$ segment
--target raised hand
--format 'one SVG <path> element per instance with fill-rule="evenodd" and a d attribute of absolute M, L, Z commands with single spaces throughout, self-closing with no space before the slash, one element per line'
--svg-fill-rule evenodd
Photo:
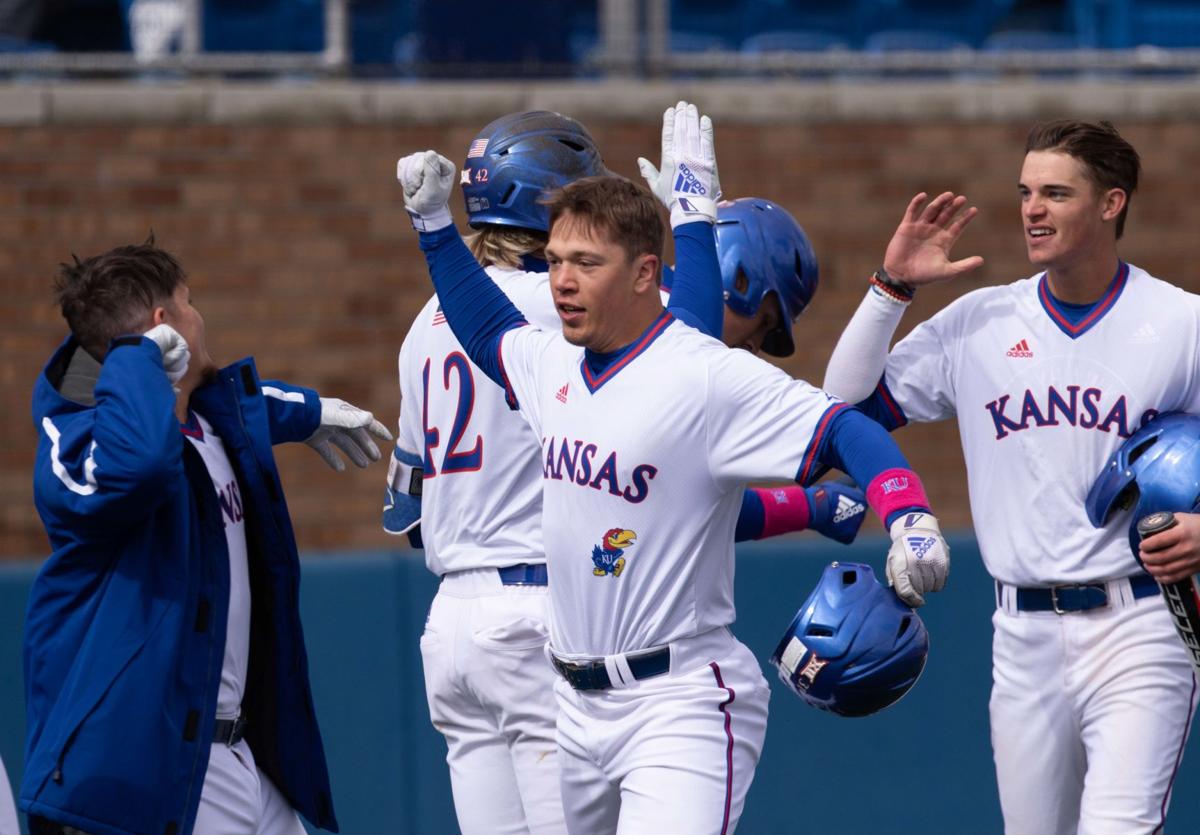
<path fill-rule="evenodd" d="M 674 107 L 667 108 L 663 116 L 661 167 L 656 167 L 646 158 L 638 158 L 639 170 L 651 190 L 670 210 L 672 228 L 684 223 L 700 220 L 716 221 L 716 203 L 720 198 L 720 189 L 715 152 L 713 126 L 710 118 L 699 114 L 695 105 L 680 100 Z"/>
<path fill-rule="evenodd" d="M 922 191 L 911 200 L 900 223 L 887 247 L 883 267 L 890 277 L 913 287 L 949 280 L 975 269 L 984 264 L 981 256 L 972 256 L 954 261 L 950 260 L 950 251 L 966 226 L 979 213 L 976 207 L 964 208 L 967 197 L 949 192 L 942 193 L 926 204 L 928 195 Z"/>

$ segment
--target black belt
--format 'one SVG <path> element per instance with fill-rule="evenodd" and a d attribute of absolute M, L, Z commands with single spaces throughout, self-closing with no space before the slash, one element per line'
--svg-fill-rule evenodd
<path fill-rule="evenodd" d="M 503 585 L 525 585 L 546 586 L 548 582 L 546 565 L 542 563 L 534 564 L 521 563 L 497 569 Z"/>
<path fill-rule="evenodd" d="M 603 660 L 586 662 L 574 662 L 561 660 L 552 654 L 551 658 L 554 668 L 577 691 L 611 689 L 612 683 Z M 626 660 L 634 679 L 641 680 L 664 674 L 670 670 L 670 651 L 668 646 L 645 653 L 627 655 Z"/>
<path fill-rule="evenodd" d="M 214 724 L 214 742 L 222 743 L 232 747 L 244 738 L 247 720 L 240 714 L 236 719 L 217 719 Z"/>
<path fill-rule="evenodd" d="M 1095 583 L 1027 588 L 1012 587 L 1016 610 L 1026 612 L 1052 611 L 1060 614 L 1087 611 L 1108 605 L 1107 583 Z M 1140 599 L 1159 593 L 1160 588 L 1156 580 L 1147 573 L 1138 573 L 1127 578 L 1135 599 Z M 1004 586 L 996 580 L 998 601 Z"/>

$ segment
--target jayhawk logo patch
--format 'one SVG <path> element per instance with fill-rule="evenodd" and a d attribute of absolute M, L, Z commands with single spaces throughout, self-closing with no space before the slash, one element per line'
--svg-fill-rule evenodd
<path fill-rule="evenodd" d="M 615 577 L 619 577 L 624 569 L 626 562 L 623 551 L 635 544 L 636 532 L 620 528 L 613 528 L 605 533 L 601 544 L 593 547 L 592 558 L 594 565 L 593 575 L 600 577 L 610 574 Z"/>

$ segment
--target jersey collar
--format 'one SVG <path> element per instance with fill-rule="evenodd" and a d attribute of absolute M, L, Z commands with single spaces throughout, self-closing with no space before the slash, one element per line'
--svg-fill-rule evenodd
<path fill-rule="evenodd" d="M 186 423 L 180 423 L 180 431 L 186 436 L 200 441 L 204 441 L 204 432 L 196 413 L 189 409 L 188 416 Z"/>
<path fill-rule="evenodd" d="M 1115 304 L 1127 283 L 1129 272 L 1129 265 L 1120 260 L 1115 274 L 1103 296 L 1081 314 L 1077 306 L 1068 306 L 1054 297 L 1049 290 L 1047 277 L 1044 272 L 1038 282 L 1038 297 L 1042 306 L 1054 324 L 1070 338 L 1076 339 L 1097 324 Z"/>
<path fill-rule="evenodd" d="M 598 353 L 586 349 L 580 363 L 583 380 L 589 391 L 593 393 L 642 353 L 654 342 L 675 318 L 665 309 L 638 339 L 632 343 L 616 351 L 605 353 Z"/>

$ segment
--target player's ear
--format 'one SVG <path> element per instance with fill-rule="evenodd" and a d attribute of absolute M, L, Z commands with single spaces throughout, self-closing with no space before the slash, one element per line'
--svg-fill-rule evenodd
<path fill-rule="evenodd" d="M 1127 205 L 1128 199 L 1127 193 L 1123 189 L 1117 188 L 1108 189 L 1103 195 L 1102 204 L 1102 217 L 1104 221 L 1112 221 L 1116 219 Z"/>
<path fill-rule="evenodd" d="M 644 254 L 637 257 L 635 261 L 636 272 L 635 281 L 635 291 L 640 294 L 650 291 L 658 292 L 659 260 L 657 256 L 650 254 Z"/>

